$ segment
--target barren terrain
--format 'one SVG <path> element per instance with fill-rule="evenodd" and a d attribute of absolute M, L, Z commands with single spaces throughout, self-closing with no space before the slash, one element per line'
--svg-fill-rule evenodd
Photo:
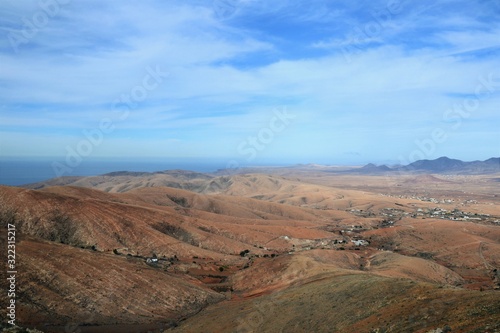
<path fill-rule="evenodd" d="M 165 331 L 194 332 L 427 332 L 440 328 L 460 332 L 500 332 L 500 200 L 498 188 L 500 174 L 460 175 L 400 173 L 369 175 L 347 173 L 317 166 L 238 171 L 223 175 L 175 171 L 156 173 L 117 173 L 93 177 L 61 178 L 21 188 L 0 187 L 1 225 L 15 224 L 17 233 L 18 304 L 17 323 L 25 327 L 36 327 L 45 332 L 66 332 L 69 324 L 83 332 Z M 0 238 L 5 244 L 5 231 Z"/>

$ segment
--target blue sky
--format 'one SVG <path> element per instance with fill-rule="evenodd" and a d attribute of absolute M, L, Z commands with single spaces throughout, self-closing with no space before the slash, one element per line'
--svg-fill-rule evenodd
<path fill-rule="evenodd" d="M 53 0 L 31 1 L 3 0 L 0 5 L 0 156 L 67 158 L 76 153 L 82 160 L 96 158 L 208 158 L 232 161 L 244 165 L 266 163 L 321 163 L 325 164 L 408 163 L 421 158 L 435 158 L 445 155 L 466 160 L 484 159 L 500 155 L 500 0 L 452 1 L 409 1 L 295 0 L 135 1 Z"/>

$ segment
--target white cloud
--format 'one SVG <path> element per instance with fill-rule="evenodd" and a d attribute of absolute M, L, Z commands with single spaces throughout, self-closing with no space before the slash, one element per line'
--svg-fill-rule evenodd
<path fill-rule="evenodd" d="M 117 1 L 107 2 L 72 2 L 16 54 L 9 49 L 7 41 L 0 42 L 0 98 L 4 106 L 0 109 L 1 129 L 23 133 L 5 150 L 12 153 L 49 130 L 60 131 L 60 142 L 81 138 L 81 129 L 96 126 L 103 117 L 116 117 L 110 108 L 113 101 L 142 83 L 148 66 L 170 73 L 156 89 L 148 92 L 147 99 L 137 105 L 126 119 L 116 120 L 117 131 L 110 136 L 104 155 L 123 145 L 139 155 L 151 132 L 165 130 L 161 138 L 186 149 L 192 154 L 198 152 L 220 154 L 221 150 L 212 148 L 227 143 L 231 147 L 222 149 L 229 154 L 239 142 L 265 125 L 274 108 L 286 106 L 299 117 L 297 122 L 263 154 L 320 155 L 331 140 L 345 142 L 336 152 L 355 151 L 367 156 L 366 142 L 377 142 L 384 146 L 397 139 L 411 144 L 416 137 L 441 124 L 443 112 L 459 100 L 458 94 L 473 94 L 479 78 L 494 72 L 498 66 L 496 57 L 471 57 L 464 59 L 460 54 L 498 47 L 499 25 L 485 25 L 476 17 L 484 12 L 442 14 L 449 2 L 441 1 L 431 6 L 406 2 L 402 12 L 392 17 L 377 34 L 365 39 L 352 39 L 355 29 L 373 21 L 370 11 L 350 2 L 342 2 L 335 11 L 325 1 L 315 1 L 319 6 L 282 0 L 272 4 L 261 1 L 241 1 L 235 15 L 225 20 L 219 20 L 210 6 L 177 2 L 141 4 Z M 309 38 L 298 39 L 292 31 L 277 32 L 261 30 L 258 18 L 265 14 L 287 22 L 287 27 L 309 23 L 314 27 Z M 11 31 L 22 15 L 29 15 L 38 9 L 32 2 L 30 7 L 11 2 L 6 17 L 0 20 L 0 31 Z M 485 101 L 474 120 L 489 119 L 478 126 L 491 126 L 491 103 Z M 47 154 L 63 150 L 65 143 L 54 149 L 56 134 L 50 139 L 40 140 Z M 160 145 L 151 141 L 150 150 L 165 154 Z M 348 60 L 339 49 L 355 47 Z M 385 1 L 372 5 L 372 10 L 384 9 Z M 324 26 L 333 33 L 314 34 Z M 122 137 L 131 134 L 130 143 Z M 135 137 L 141 138 L 140 143 L 133 143 Z M 168 154 L 180 154 L 180 148 Z M 312 49 L 320 54 L 308 54 Z"/>

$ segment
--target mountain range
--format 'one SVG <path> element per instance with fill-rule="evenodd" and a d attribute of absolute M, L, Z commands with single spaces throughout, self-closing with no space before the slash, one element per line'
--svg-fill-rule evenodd
<path fill-rule="evenodd" d="M 327 166 L 312 164 L 283 167 L 257 167 L 219 170 L 213 173 L 204 173 L 182 170 L 169 170 L 153 172 L 140 172 L 118 171 L 96 176 L 78 176 L 60 177 L 21 186 L 30 189 L 40 189 L 51 186 L 78 186 L 99 189 L 106 192 L 124 192 L 134 188 L 157 186 L 163 186 L 182 189 L 207 194 L 222 191 L 230 185 L 231 176 L 244 174 L 261 173 L 286 176 L 291 175 L 295 176 L 301 174 L 308 175 L 312 173 L 323 174 L 383 175 L 414 174 L 438 174 L 461 175 L 484 175 L 500 173 L 500 158 L 492 158 L 482 161 L 465 162 L 457 159 L 451 159 L 447 157 L 441 157 L 434 160 L 419 160 L 405 166 L 398 165 L 390 167 L 386 165 L 376 165 L 371 163 L 361 167 L 349 167 Z"/>
<path fill-rule="evenodd" d="M 370 163 L 361 168 L 348 170 L 344 172 L 354 172 L 368 174 L 375 173 L 398 172 L 432 173 L 445 174 L 461 174 L 465 175 L 470 174 L 488 174 L 500 172 L 500 158 L 491 158 L 484 161 L 475 161 L 467 162 L 456 159 L 452 159 L 447 157 L 442 157 L 432 160 L 425 159 L 416 161 L 405 166 L 397 166 L 391 167 L 384 165 L 378 166 Z"/>
<path fill-rule="evenodd" d="M 369 165 L 361 168 L 340 167 L 308 165 L 278 168 L 242 169 L 210 174 L 176 170 L 149 173 L 120 171 L 92 177 L 62 177 L 22 187 L 0 186 L 0 246 L 7 249 L 7 227 L 16 229 L 17 309 L 17 323 L 24 327 L 37 328 L 45 333 L 56 332 L 108 333 L 121 332 L 361 332 L 483 332 L 500 330 L 500 218 L 497 175 L 488 174 L 463 177 L 446 177 L 429 170 L 463 170 L 465 162 L 443 158 L 433 161 L 421 161 L 400 174 L 397 167 Z M 497 158 L 478 163 L 491 164 L 494 171 Z M 0 306 L 6 309 L 5 298 L 0 298 Z"/>

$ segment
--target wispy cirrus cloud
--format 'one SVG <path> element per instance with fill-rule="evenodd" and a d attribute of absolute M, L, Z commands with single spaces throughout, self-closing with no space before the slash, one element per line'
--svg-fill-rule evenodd
<path fill-rule="evenodd" d="M 36 153 L 50 155 L 63 154 L 68 137 L 77 142 L 83 129 L 95 127 L 102 118 L 112 118 L 117 129 L 107 136 L 97 154 L 128 155 L 138 153 L 141 144 L 159 148 L 146 150 L 155 156 L 177 156 L 179 144 L 192 156 L 234 156 L 237 144 L 264 126 L 275 108 L 286 105 L 299 119 L 262 154 L 262 158 L 276 156 L 299 162 L 313 162 L 328 156 L 349 162 L 345 151 L 356 151 L 363 158 L 375 162 L 382 153 L 387 160 L 405 152 L 415 141 L 437 127 L 445 127 L 443 113 L 468 95 L 473 96 L 479 79 L 492 75 L 498 81 L 500 9 L 494 1 L 447 1 L 423 2 L 399 1 L 397 11 L 389 12 L 390 1 L 373 1 L 369 6 L 350 1 L 300 1 L 282 0 L 271 3 L 256 0 L 232 1 L 231 15 L 221 18 L 210 3 L 199 1 L 153 1 L 141 4 L 127 1 L 70 1 L 28 42 L 20 45 L 16 54 L 7 36 L 24 31 L 23 18 L 29 18 L 41 10 L 37 1 L 1 3 L 0 32 L 0 126 L 3 155 Z M 485 155 L 494 155 L 497 147 L 486 139 L 489 133 L 495 133 L 498 116 L 494 111 L 500 88 L 496 85 L 491 93 L 481 97 L 480 105 L 467 124 L 435 153 L 446 154 L 467 141 L 491 147 Z M 113 111 L 113 102 L 143 82 L 148 66 L 169 74 L 122 120 Z M 53 132 L 42 148 L 31 148 L 30 143 Z M 7 140 L 13 132 L 18 134 L 16 144 Z M 474 157 L 475 149 L 456 157 Z M 124 141 L 136 138 L 138 143 L 121 146 Z M 161 150 L 156 142 L 164 142 Z"/>

